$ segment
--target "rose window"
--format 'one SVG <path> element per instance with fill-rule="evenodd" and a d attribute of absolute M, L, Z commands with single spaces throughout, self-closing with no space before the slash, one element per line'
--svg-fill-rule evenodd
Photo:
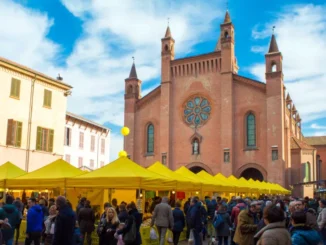
<path fill-rule="evenodd" d="M 186 123 L 190 126 L 195 127 L 199 127 L 201 126 L 208 121 L 211 111 L 211 107 L 209 101 L 205 98 L 200 96 L 196 96 L 194 97 L 193 97 L 188 100 L 187 101 L 184 106 L 184 118 Z"/>

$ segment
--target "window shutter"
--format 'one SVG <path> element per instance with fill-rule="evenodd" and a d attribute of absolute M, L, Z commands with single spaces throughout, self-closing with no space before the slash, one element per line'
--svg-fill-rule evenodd
<path fill-rule="evenodd" d="M 21 147 L 22 131 L 22 122 L 17 122 L 16 127 L 16 133 L 15 146 L 17 147 Z"/>
<path fill-rule="evenodd" d="M 36 146 L 36 150 L 42 150 L 42 129 L 41 127 L 37 127 L 37 133 Z"/>
<path fill-rule="evenodd" d="M 69 128 L 65 127 L 64 138 L 64 145 L 69 145 L 67 143 L 68 133 L 68 129 Z"/>
<path fill-rule="evenodd" d="M 52 91 L 49 91 L 48 89 L 48 104 L 47 104 L 50 108 L 52 105 Z"/>
<path fill-rule="evenodd" d="M 15 82 L 14 78 L 12 78 L 11 83 L 11 87 L 10 96 L 15 96 Z"/>
<path fill-rule="evenodd" d="M 69 140 L 68 145 L 71 146 L 72 144 L 72 128 L 70 128 L 68 132 L 69 136 L 68 134 L 69 138 Z"/>
<path fill-rule="evenodd" d="M 43 106 L 47 106 L 47 91 L 45 88 L 44 92 L 43 105 Z"/>
<path fill-rule="evenodd" d="M 13 140 L 12 134 L 13 130 L 13 123 L 14 123 L 13 119 L 9 119 L 8 121 L 7 130 L 7 140 L 6 144 L 8 145 L 12 145 L 14 143 L 12 142 Z"/>
<path fill-rule="evenodd" d="M 16 79 L 15 80 L 16 86 L 15 87 L 16 91 L 15 89 L 15 96 L 18 98 L 20 98 L 20 87 L 21 81 Z"/>
<path fill-rule="evenodd" d="M 49 143 L 48 147 L 49 145 L 48 150 L 49 152 L 53 152 L 54 135 L 54 130 L 49 130 Z"/>

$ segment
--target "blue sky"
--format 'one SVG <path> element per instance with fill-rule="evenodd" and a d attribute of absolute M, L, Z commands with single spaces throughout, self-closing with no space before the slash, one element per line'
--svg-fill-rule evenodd
<path fill-rule="evenodd" d="M 0 25 L 0 55 L 55 77 L 60 72 L 66 82 L 74 86 L 73 93 L 68 102 L 68 110 L 104 124 L 112 129 L 111 159 L 116 158 L 118 151 L 122 149 L 122 139 L 119 134 L 119 130 L 123 124 L 123 101 L 124 79 L 128 76 L 132 62 L 131 56 L 135 56 L 138 76 L 143 82 L 143 96 L 160 83 L 160 38 L 164 35 L 169 17 L 172 34 L 176 41 L 176 58 L 195 55 L 213 51 L 215 47 L 226 8 L 226 1 L 175 1 L 125 0 L 119 1 L 53 0 L 46 1 L 32 0 L 1 0 L 0 5 L 1 13 L 0 22 L 5 24 Z M 275 0 L 271 1 L 251 0 L 245 1 L 235 0 L 229 2 L 229 10 L 236 34 L 236 53 L 241 75 L 264 81 L 264 55 L 267 49 L 273 25 L 277 26 L 275 32 L 279 48 L 283 54 L 285 83 L 303 120 L 303 131 L 305 135 L 326 135 L 326 99 L 324 95 L 326 86 L 326 3 L 321 0 L 307 1 Z"/>

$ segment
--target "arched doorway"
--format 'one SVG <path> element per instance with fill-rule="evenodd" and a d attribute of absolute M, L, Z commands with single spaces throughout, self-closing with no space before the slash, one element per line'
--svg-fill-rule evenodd
<path fill-rule="evenodd" d="M 190 167 L 189 170 L 196 174 L 203 170 L 207 172 L 204 168 L 197 166 L 192 166 L 194 167 Z"/>
<path fill-rule="evenodd" d="M 264 179 L 263 175 L 258 169 L 254 168 L 249 168 L 245 169 L 241 174 L 240 177 L 242 177 L 248 180 L 251 178 L 251 179 L 256 180 L 263 181 Z"/>

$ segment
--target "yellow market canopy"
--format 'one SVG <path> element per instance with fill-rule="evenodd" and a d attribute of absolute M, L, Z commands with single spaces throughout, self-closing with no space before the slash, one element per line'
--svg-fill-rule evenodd
<path fill-rule="evenodd" d="M 213 183 L 202 178 L 192 172 L 188 169 L 185 167 L 183 166 L 181 167 L 174 172 L 177 173 L 193 181 L 201 183 L 202 191 L 218 191 L 219 185 L 215 183 Z"/>
<path fill-rule="evenodd" d="M 177 183 L 176 190 L 185 191 L 197 191 L 201 189 L 201 185 L 200 182 L 197 182 L 183 176 L 175 172 L 174 172 L 167 167 L 163 165 L 163 164 L 159 162 L 156 162 L 146 169 L 148 169 L 148 170 L 161 175 L 165 177 L 170 178 L 174 180 L 176 180 Z"/>
<path fill-rule="evenodd" d="M 121 157 L 116 160 L 108 164 L 101 168 L 87 174 L 73 178 L 67 180 L 67 187 L 74 187 L 105 188 L 128 189 L 136 189 L 159 190 L 172 190 L 176 188 L 176 181 L 157 174 L 146 169 L 135 163 L 126 157 Z"/>
<path fill-rule="evenodd" d="M 40 188 L 38 189 L 47 188 L 58 188 L 56 187 L 65 188 L 66 179 L 69 178 L 84 174 L 83 170 L 76 168 L 67 162 L 61 159 L 59 159 L 41 168 L 20 177 L 13 179 L 9 179 L 7 182 L 7 187 L 10 188 L 24 189 L 27 188 Z"/>
<path fill-rule="evenodd" d="M 239 184 L 238 181 L 233 181 L 224 176 L 223 174 L 219 173 L 214 176 L 214 178 L 215 178 L 228 184 L 231 185 L 235 186 L 235 190 L 236 194 L 238 192 L 250 192 L 250 189 L 248 187 L 244 187 Z"/>
<path fill-rule="evenodd" d="M 212 183 L 219 185 L 218 190 L 221 191 L 231 192 L 235 190 L 235 186 L 233 185 L 228 184 L 225 182 L 219 180 L 208 173 L 205 171 L 203 170 L 198 173 L 197 172 L 197 176 L 206 180 Z"/>
<path fill-rule="evenodd" d="M 0 166 L 0 188 L 6 188 L 6 183 L 8 179 L 12 179 L 26 174 L 26 172 L 10 162 L 7 162 Z"/>

